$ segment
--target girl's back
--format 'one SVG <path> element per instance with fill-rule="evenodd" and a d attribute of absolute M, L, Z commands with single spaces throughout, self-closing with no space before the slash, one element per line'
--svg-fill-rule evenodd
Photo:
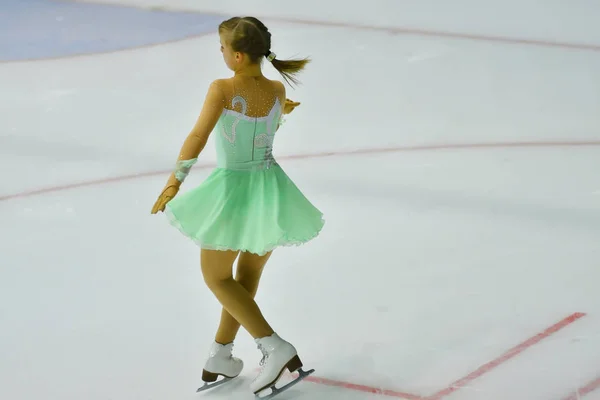
<path fill-rule="evenodd" d="M 285 89 L 280 82 L 269 80 L 261 76 L 257 77 L 237 76 L 230 79 L 220 80 L 215 82 L 222 93 L 222 103 L 223 109 L 216 126 L 216 143 L 218 167 L 233 170 L 255 170 L 268 169 L 274 162 L 272 151 L 274 137 L 280 122 L 285 96 Z"/>
<path fill-rule="evenodd" d="M 263 76 L 238 76 L 227 79 L 217 80 L 216 83 L 223 93 L 224 107 L 226 110 L 230 110 L 238 112 L 250 118 L 260 118 L 269 115 L 278 99 L 281 107 L 284 103 L 285 97 L 285 89 L 283 85 L 280 81 L 269 80 Z"/>

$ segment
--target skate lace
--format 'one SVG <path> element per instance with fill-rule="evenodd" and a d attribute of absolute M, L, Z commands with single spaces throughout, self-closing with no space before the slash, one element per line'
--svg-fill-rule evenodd
<path fill-rule="evenodd" d="M 233 358 L 233 349 L 234 345 L 232 342 L 230 349 L 231 350 L 227 353 L 222 353 L 221 351 L 222 347 L 220 348 L 212 348 L 209 356 L 212 358 L 213 357 L 217 357 L 215 356 L 220 355 L 220 357 L 227 358 Z"/>
<path fill-rule="evenodd" d="M 264 346 L 263 347 L 260 343 L 258 346 L 258 347 L 261 352 L 262 352 L 263 356 L 259 364 L 262 368 L 264 366 L 268 357 L 268 353 Z"/>
<path fill-rule="evenodd" d="M 233 359 L 233 351 L 234 345 L 232 342 L 231 346 L 231 350 L 228 356 L 228 358 Z"/>

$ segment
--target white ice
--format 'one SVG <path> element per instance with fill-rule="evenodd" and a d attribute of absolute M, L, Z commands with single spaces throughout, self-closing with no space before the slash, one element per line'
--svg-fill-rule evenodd
<path fill-rule="evenodd" d="M 320 2 L 217 2 L 207 5 L 181 0 L 170 2 L 173 8 L 265 16 L 273 35 L 273 50 L 282 58 L 308 54 L 315 60 L 301 77 L 303 85 L 287 94 L 302 103 L 279 132 L 275 148 L 284 168 L 312 202 L 324 211 L 327 222 L 321 237 L 302 247 L 277 250 L 268 265 L 257 299 L 274 329 L 297 346 L 307 367 L 316 369 L 318 377 L 426 396 L 434 393 L 575 312 L 588 314 L 445 398 L 459 400 L 559 400 L 600 376 L 600 146 L 544 146 L 548 142 L 600 141 L 600 51 L 393 33 L 350 26 L 359 24 L 600 45 L 600 6 L 592 1 L 511 0 L 507 2 L 387 0 L 343 5 Z M 202 367 L 218 321 L 220 307 L 201 279 L 197 247 L 150 210 L 168 175 L 151 176 L 0 201 L 0 398 L 9 400 L 121 400 L 252 399 L 247 386 L 261 357 L 248 333 L 241 331 L 235 350 L 247 363 L 242 381 L 209 394 L 196 394 Z M 199 111 L 210 80 L 227 75 L 215 33 L 176 43 L 113 53 L 55 60 L 0 64 L 0 196 L 92 180 L 170 169 L 181 145 Z M 379 399 L 385 396 L 304 381 L 279 399 Z M 409 146 L 533 142 L 531 147 L 448 148 L 402 151 Z M 210 167 L 193 170 L 182 191 L 205 179 L 215 158 L 211 140 L 198 163 Z M 332 26 L 284 21 L 288 19 L 343 22 L 348 26 Z M 130 0 L 132 5 L 164 6 L 165 0 Z M 583 398 L 600 400 L 600 389 Z M 380 152 L 346 154 L 372 148 Z M 269 65 L 266 75 L 278 77 Z"/>

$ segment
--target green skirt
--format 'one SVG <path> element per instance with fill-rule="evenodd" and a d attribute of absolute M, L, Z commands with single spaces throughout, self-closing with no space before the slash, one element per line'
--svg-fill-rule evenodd
<path fill-rule="evenodd" d="M 178 195 L 166 205 L 165 212 L 171 224 L 204 249 L 244 251 L 263 255 L 279 246 L 301 245 L 316 237 L 324 225 L 323 215 L 301 192 L 277 163 L 270 168 L 262 170 L 244 171 L 219 168 L 215 169 L 204 182 L 194 189 Z"/>

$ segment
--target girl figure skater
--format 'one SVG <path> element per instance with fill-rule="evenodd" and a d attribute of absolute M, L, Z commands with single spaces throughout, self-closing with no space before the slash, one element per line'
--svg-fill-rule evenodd
<path fill-rule="evenodd" d="M 282 82 L 267 79 L 261 72 L 261 62 L 265 56 L 287 81 L 298 82 L 294 77 L 310 60 L 278 60 L 271 50 L 271 34 L 263 23 L 254 17 L 235 17 L 221 23 L 218 30 L 224 61 L 234 73 L 232 78 L 215 80 L 210 86 L 201 112 L 195 125 L 183 145 L 173 172 L 151 212 L 164 211 L 172 224 L 201 247 L 200 262 L 204 280 L 223 307 L 220 323 L 201 377 L 207 388 L 239 376 L 244 362 L 232 356 L 233 343 L 241 324 L 253 337 L 263 355 L 261 371 L 250 386 L 255 395 L 269 388 L 273 389 L 270 398 L 311 373 L 302 371 L 302 363 L 294 346 L 277 335 L 262 314 L 254 299 L 264 266 L 276 247 L 302 244 L 316 237 L 324 225 L 322 213 L 310 203 L 280 167 L 272 153 L 274 136 L 280 125 L 282 114 L 290 114 L 299 103 L 286 100 L 286 89 Z M 197 187 L 174 198 L 214 128 L 216 136 L 217 166 L 205 181 Z M 281 389 L 274 387 L 285 370 L 300 372 L 300 378 Z M 238 259 L 235 280 L 232 275 L 232 265 Z M 225 378 L 217 383 L 219 375 Z"/>

